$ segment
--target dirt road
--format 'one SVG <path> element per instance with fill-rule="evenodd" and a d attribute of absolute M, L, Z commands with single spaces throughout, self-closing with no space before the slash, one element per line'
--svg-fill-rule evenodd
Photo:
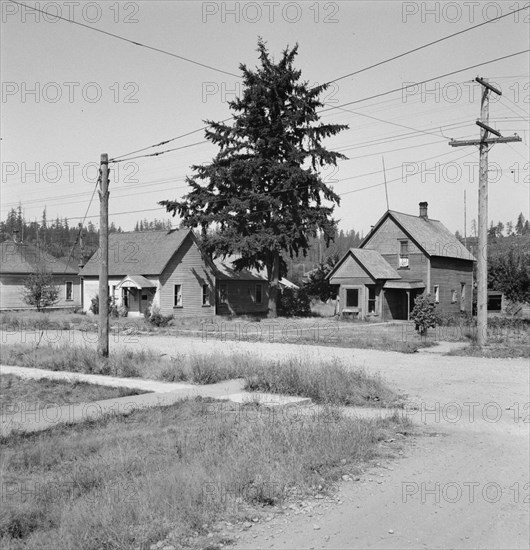
<path fill-rule="evenodd" d="M 335 356 L 372 373 L 378 373 L 395 388 L 408 395 L 412 405 L 408 413 L 426 435 L 416 437 L 406 454 L 363 474 L 360 481 L 341 483 L 341 505 L 315 501 L 313 511 L 295 514 L 291 509 L 269 522 L 256 524 L 242 535 L 237 545 L 238 549 L 310 549 L 423 548 L 516 549 L 529 548 L 529 470 L 530 386 L 528 360 L 486 359 L 443 356 L 429 351 L 408 355 L 390 352 L 272 343 L 222 341 L 212 338 L 208 339 L 136 335 L 111 341 L 111 346 L 138 350 L 149 347 L 162 354 L 195 353 L 244 353 L 271 358 L 299 355 L 313 361 L 327 361 Z"/>
<path fill-rule="evenodd" d="M 267 523 L 256 525 L 244 533 L 236 548 L 241 549 L 313 549 L 419 548 L 520 549 L 529 547 L 529 414 L 529 366 L 527 360 L 499 360 L 442 356 L 428 352 L 409 355 L 390 352 L 281 344 L 267 344 L 179 338 L 140 337 L 134 346 L 149 347 L 171 354 L 193 351 L 197 353 L 249 353 L 270 358 L 298 354 L 313 360 L 328 360 L 334 356 L 382 375 L 390 384 L 408 394 L 415 407 L 407 413 L 426 433 L 418 437 L 404 456 L 364 474 L 359 482 L 343 482 L 341 486 L 342 504 L 317 504 L 312 512 L 296 514 L 291 510 Z"/>

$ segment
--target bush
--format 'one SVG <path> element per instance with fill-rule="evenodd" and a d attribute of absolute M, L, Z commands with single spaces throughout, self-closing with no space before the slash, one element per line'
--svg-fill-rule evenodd
<path fill-rule="evenodd" d="M 414 322 L 416 331 L 422 336 L 426 336 L 427 334 L 428 328 L 433 328 L 436 326 L 437 322 L 436 306 L 430 294 L 426 296 L 417 296 L 414 302 L 414 307 L 410 315 L 410 319 Z"/>
<path fill-rule="evenodd" d="M 118 317 L 118 309 L 116 304 L 115 299 L 109 296 L 108 300 L 109 308 L 109 315 L 113 317 Z M 91 300 L 91 304 L 89 310 L 95 315 L 99 315 L 99 295 L 95 295 Z"/>
<path fill-rule="evenodd" d="M 147 322 L 152 325 L 158 327 L 166 327 L 173 319 L 173 315 L 165 316 L 160 313 L 160 308 L 156 305 L 152 304 L 149 308 L 144 309 L 144 317 Z"/>
<path fill-rule="evenodd" d="M 280 292 L 278 307 L 278 315 L 285 317 L 305 317 L 311 315 L 310 299 L 305 290 L 301 289 L 296 290 L 291 288 L 287 288 Z"/>

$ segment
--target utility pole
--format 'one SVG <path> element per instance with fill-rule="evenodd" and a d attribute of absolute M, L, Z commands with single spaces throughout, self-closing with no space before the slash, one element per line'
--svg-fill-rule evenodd
<path fill-rule="evenodd" d="M 481 129 L 480 140 L 450 140 L 449 145 L 453 147 L 475 145 L 479 146 L 479 180 L 478 203 L 478 251 L 477 274 L 477 345 L 482 348 L 487 342 L 487 240 L 488 236 L 487 227 L 488 205 L 488 151 L 495 143 L 505 143 L 522 141 L 520 137 L 516 135 L 509 137 L 502 137 L 500 133 L 489 126 L 489 97 L 490 91 L 500 96 L 502 92 L 493 86 L 489 84 L 488 80 L 478 77 L 474 80 L 483 87 L 481 101 L 481 118 L 475 122 Z M 488 137 L 490 133 L 498 137 L 492 138 Z"/>
<path fill-rule="evenodd" d="M 466 195 L 466 190 L 464 190 L 464 245 L 467 249 L 467 214 Z"/>
<path fill-rule="evenodd" d="M 100 236 L 99 243 L 101 258 L 99 284 L 99 318 L 98 341 L 98 354 L 102 357 L 108 357 L 109 353 L 109 318 L 108 311 L 109 307 L 108 300 L 109 296 L 108 277 L 108 203 L 109 196 L 108 185 L 109 180 L 108 154 L 101 154 L 100 173 L 100 188 L 99 192 L 100 202 Z"/>

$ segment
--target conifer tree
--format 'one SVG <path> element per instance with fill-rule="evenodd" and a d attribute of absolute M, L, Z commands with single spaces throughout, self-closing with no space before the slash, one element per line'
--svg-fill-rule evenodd
<path fill-rule="evenodd" d="M 203 245 L 206 252 L 218 257 L 235 254 L 239 257 L 234 264 L 236 269 L 255 268 L 266 270 L 269 284 L 269 316 L 276 317 L 279 279 L 288 271 L 285 258 L 307 253 L 310 238 L 322 231 L 327 241 L 333 237 L 336 227 L 332 214 L 340 199 L 323 181 L 319 171 L 323 166 L 334 165 L 345 155 L 325 149 L 321 141 L 346 129 L 347 125 L 320 123 L 317 110 L 325 105 L 318 97 L 328 88 L 325 84 L 311 88 L 301 77 L 301 71 L 293 67 L 299 46 L 284 50 L 278 63 L 272 59 L 262 39 L 258 40 L 260 66 L 253 70 L 242 64 L 243 81 L 242 96 L 228 103 L 235 119 L 230 123 L 207 121 L 206 138 L 220 149 L 211 163 L 192 167 L 194 175 L 186 179 L 192 190 L 181 201 L 162 201 L 168 212 L 179 215 L 187 227 L 201 228 Z M 212 227 L 219 230 L 207 232 Z"/>

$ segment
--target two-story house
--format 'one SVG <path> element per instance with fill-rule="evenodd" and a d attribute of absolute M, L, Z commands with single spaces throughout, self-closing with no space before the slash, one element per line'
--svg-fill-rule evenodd
<path fill-rule="evenodd" d="M 418 216 L 388 210 L 373 227 L 357 249 L 350 249 L 327 276 L 329 283 L 339 285 L 339 314 L 365 319 L 392 320 L 396 319 L 407 320 L 414 305 L 414 299 L 421 293 L 431 293 L 441 313 L 471 312 L 473 281 L 473 256 L 440 221 L 429 219 L 427 202 L 420 202 Z"/>

